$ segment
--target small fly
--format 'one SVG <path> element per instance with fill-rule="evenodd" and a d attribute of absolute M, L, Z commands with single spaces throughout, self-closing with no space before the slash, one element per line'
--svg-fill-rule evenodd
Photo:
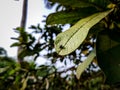
<path fill-rule="evenodd" d="M 66 48 L 62 45 L 61 44 L 59 48 L 61 49 L 65 49 Z"/>

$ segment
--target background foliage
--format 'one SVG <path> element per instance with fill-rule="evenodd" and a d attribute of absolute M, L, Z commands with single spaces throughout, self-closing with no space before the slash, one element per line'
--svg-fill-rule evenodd
<path fill-rule="evenodd" d="M 10 46 L 13 47 L 18 46 L 16 47 L 22 46 L 23 48 L 21 52 L 20 54 L 19 52 L 19 57 L 24 58 L 24 62 L 19 62 L 15 59 L 8 56 L 6 50 L 4 50 L 1 46 L 0 51 L 0 90 L 114 90 L 119 89 L 120 68 L 115 66 L 117 62 L 117 65 L 120 61 L 119 53 L 120 31 L 120 19 L 119 15 L 120 9 L 120 1 L 118 0 L 48 0 L 50 1 L 45 0 L 45 4 L 48 9 L 52 8 L 52 7 L 56 8 L 56 12 L 49 15 L 45 20 L 46 25 L 42 28 L 41 29 L 40 24 L 36 25 L 32 25 L 28 28 L 32 31 L 29 33 L 22 28 L 20 27 L 15 28 L 15 32 L 22 36 L 20 37 L 22 38 L 16 37 L 12 37 L 17 41 Z M 54 45 L 54 41 L 56 37 L 59 33 L 63 32 L 64 26 L 66 24 L 70 24 L 68 25 L 72 26 L 78 21 L 81 19 L 91 15 L 98 12 L 102 12 L 111 9 L 113 7 L 114 11 L 98 23 L 91 28 L 86 38 L 80 46 L 73 52 L 68 55 L 62 56 L 58 55 L 55 50 Z M 78 65 L 78 64 L 83 62 L 83 58 L 86 58 L 95 46 L 97 46 L 96 48 L 98 55 L 97 60 L 95 57 L 94 59 L 88 67 L 82 74 L 80 79 L 76 79 L 76 69 Z M 41 57 L 41 56 L 47 58 L 45 59 L 49 62 L 47 63 L 39 66 L 35 64 L 35 61 Z M 64 67 L 57 67 L 58 63 L 60 63 L 64 64 Z M 106 76 L 104 75 L 107 73 L 108 75 L 107 74 L 110 83 L 106 82 Z M 110 72 L 106 72 L 109 68 L 112 68 L 112 73 Z M 67 67 L 69 62 L 73 64 L 69 67 Z M 104 61 L 102 60 L 107 61 L 111 60 L 111 61 L 108 65 L 108 62 L 102 62 Z M 32 62 L 31 60 L 30 62 L 28 57 L 32 57 Z M 38 38 L 34 36 L 36 35 L 40 35 L 40 37 Z M 110 78 L 114 80 L 115 83 L 113 85 L 113 81 L 110 80 Z M 96 44 L 96 37 L 98 38 Z M 112 77 L 112 78 L 109 76 L 111 73 Z M 102 70 L 98 67 L 102 67 Z M 116 82 L 116 76 L 118 81 Z M 112 46 L 114 46 L 115 45 L 114 49 Z M 103 71 L 106 73 L 104 74 Z M 56 7 L 53 6 L 56 5 Z M 115 60 L 114 62 L 112 61 Z"/>

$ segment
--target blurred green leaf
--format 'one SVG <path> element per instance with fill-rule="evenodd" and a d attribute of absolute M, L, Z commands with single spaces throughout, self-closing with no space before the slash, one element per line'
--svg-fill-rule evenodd
<path fill-rule="evenodd" d="M 24 28 L 20 27 L 17 27 L 13 29 L 17 31 L 20 32 L 24 32 Z"/>
<path fill-rule="evenodd" d="M 80 19 L 90 15 L 96 12 L 97 10 L 96 9 L 92 7 L 87 7 L 89 8 L 82 8 L 78 10 L 66 11 L 62 11 L 50 14 L 47 18 L 46 22 L 48 25 L 59 24 L 65 24 L 70 23 L 68 24 L 73 24 L 79 20 Z"/>
<path fill-rule="evenodd" d="M 109 35 L 110 39 L 114 40 L 112 41 L 120 42 L 120 33 L 119 28 L 114 28 L 113 30 L 109 32 Z M 116 29 L 117 29 L 117 30 L 116 31 Z"/>
<path fill-rule="evenodd" d="M 37 76 L 44 77 L 47 75 L 47 70 L 38 70 L 36 74 Z"/>
<path fill-rule="evenodd" d="M 7 66 L 13 66 L 15 63 L 14 59 L 9 57 L 5 57 L 7 56 L 3 57 L 0 57 L 0 67 L 3 68 Z"/>
<path fill-rule="evenodd" d="M 48 67 L 49 66 L 45 66 L 43 65 L 39 67 L 36 73 L 37 76 L 44 77 L 47 75 L 48 75 L 49 72 Z"/>
<path fill-rule="evenodd" d="M 9 68 L 9 66 L 2 68 L 0 68 L 0 74 L 6 72 Z"/>
<path fill-rule="evenodd" d="M 21 46 L 19 45 L 22 45 L 18 42 L 14 43 L 9 47 Z"/>
<path fill-rule="evenodd" d="M 76 75 L 77 79 L 80 79 L 80 77 L 83 72 L 88 66 L 92 61 L 96 55 L 95 52 L 96 51 L 92 51 L 88 56 L 86 60 L 85 58 L 85 61 L 82 61 L 84 62 L 79 65 L 78 66 L 76 71 Z"/>
<path fill-rule="evenodd" d="M 22 81 L 22 88 L 21 86 L 20 90 L 25 90 L 27 86 L 28 76 L 27 78 L 23 78 Z"/>
<path fill-rule="evenodd" d="M 93 6 L 97 8 L 103 8 L 107 6 L 110 2 L 109 0 L 50 0 L 48 1 L 55 2 L 59 3 L 65 6 L 69 6 L 73 8 L 81 8 L 86 7 Z"/>
<path fill-rule="evenodd" d="M 1 47 L 0 48 L 0 55 L 8 56 L 7 55 L 7 53 L 5 49 Z"/>
<path fill-rule="evenodd" d="M 93 5 L 85 1 L 81 0 L 48 0 L 52 2 L 57 2 L 63 5 L 70 6 L 74 8 L 79 7 L 80 8 L 92 6 Z"/>
<path fill-rule="evenodd" d="M 114 36 L 111 37 L 110 39 L 109 35 L 109 32 L 107 30 L 103 30 L 105 31 L 100 32 L 97 37 L 96 47 L 97 57 L 98 64 L 105 74 L 106 76 L 106 82 L 112 84 L 116 84 L 114 83 L 120 82 L 120 43 L 115 40 L 115 41 L 112 39 L 111 39 L 113 37 L 117 34 L 113 33 L 110 33 Z M 114 35 L 113 34 L 116 34 Z"/>
<path fill-rule="evenodd" d="M 37 27 L 33 25 L 32 26 L 31 24 L 30 29 L 37 29 Z"/>

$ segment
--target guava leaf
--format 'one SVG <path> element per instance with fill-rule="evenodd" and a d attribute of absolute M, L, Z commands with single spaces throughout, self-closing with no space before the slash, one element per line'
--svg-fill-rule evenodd
<path fill-rule="evenodd" d="M 62 24 L 68 24 L 66 23 L 73 24 L 75 23 L 82 18 L 84 18 L 98 11 L 93 7 L 88 7 L 86 8 L 81 8 L 78 10 L 66 11 L 68 10 L 62 11 L 61 11 L 54 13 L 50 14 L 47 18 L 46 23 L 47 25 Z"/>
<path fill-rule="evenodd" d="M 83 42 L 86 37 L 88 33 L 90 28 L 96 24 L 110 13 L 112 10 L 108 10 L 110 11 L 101 12 L 97 13 L 83 19 L 82 19 L 79 21 L 73 26 L 68 30 L 64 31 L 66 32 L 61 33 L 57 36 L 54 45 L 55 43 L 55 48 L 57 53 L 60 55 L 66 55 L 72 52 L 79 47 L 82 42 Z"/>
<path fill-rule="evenodd" d="M 112 35 L 112 37 L 110 36 L 108 31 L 107 30 L 103 30 L 105 31 L 100 32 L 97 37 L 96 46 L 96 51 L 98 64 L 104 73 L 106 77 L 106 83 L 113 84 L 120 82 L 120 42 L 119 42 L 116 40 L 115 40 L 114 35 L 116 38 L 115 34 L 117 33 L 111 33 Z M 117 37 L 120 38 L 120 36 Z M 113 37 L 114 39 L 112 39 Z"/>
<path fill-rule="evenodd" d="M 91 6 L 93 6 L 97 8 L 101 7 L 99 8 L 104 8 L 111 2 L 108 0 L 48 0 L 55 3 L 57 3 L 55 2 L 62 4 L 60 5 L 69 6 L 73 8 L 83 8 Z"/>
<path fill-rule="evenodd" d="M 80 8 L 92 6 L 92 4 L 87 1 L 83 0 L 50 0 L 48 1 L 55 2 L 60 3 L 60 4 L 68 6 L 75 8 L 77 7 Z"/>
<path fill-rule="evenodd" d="M 84 61 L 82 61 L 84 62 L 79 65 L 78 66 L 76 71 L 76 75 L 77 79 L 80 79 L 80 77 L 83 72 L 88 66 L 92 61 L 96 55 L 95 52 L 96 51 L 92 51 L 88 56 L 86 60 Z"/>

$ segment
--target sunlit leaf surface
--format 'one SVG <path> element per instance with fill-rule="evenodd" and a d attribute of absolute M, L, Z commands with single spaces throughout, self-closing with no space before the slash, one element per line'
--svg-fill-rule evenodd
<path fill-rule="evenodd" d="M 79 21 L 73 26 L 68 30 L 64 32 L 59 34 L 56 39 L 55 42 L 55 48 L 57 53 L 61 55 L 65 55 L 70 53 L 72 52 L 79 47 L 82 42 L 83 42 L 86 37 L 88 33 L 90 28 L 96 24 L 105 17 L 107 16 L 105 15 L 107 15 L 113 10 L 109 10 L 109 11 L 102 12 L 94 14 L 86 18 L 82 19 Z"/>

